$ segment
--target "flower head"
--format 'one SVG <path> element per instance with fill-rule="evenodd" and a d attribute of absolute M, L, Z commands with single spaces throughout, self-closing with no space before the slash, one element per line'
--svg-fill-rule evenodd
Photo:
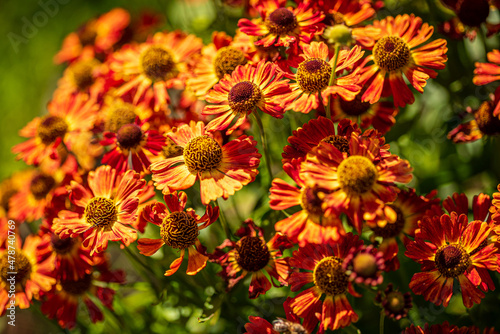
<path fill-rule="evenodd" d="M 386 316 L 394 319 L 395 320 L 399 320 L 404 317 L 407 317 L 409 311 L 412 307 L 412 298 L 409 292 L 404 293 L 404 294 L 397 290 L 394 290 L 392 283 L 389 283 L 384 291 L 378 291 L 377 295 L 375 299 L 377 303 L 380 303 Z"/>

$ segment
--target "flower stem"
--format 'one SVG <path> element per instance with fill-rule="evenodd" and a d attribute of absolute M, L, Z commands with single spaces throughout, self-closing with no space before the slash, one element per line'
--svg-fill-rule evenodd
<path fill-rule="evenodd" d="M 384 323 L 385 315 L 384 311 L 381 311 L 380 317 L 379 330 L 380 334 L 383 334 L 384 332 Z"/>
<path fill-rule="evenodd" d="M 127 247 L 124 248 L 126 256 L 130 259 L 131 259 L 139 273 L 142 277 L 149 281 L 152 287 L 155 291 L 158 296 L 160 295 L 160 290 L 156 283 L 153 279 L 156 275 L 152 269 L 146 265 Z M 152 274 L 148 274 L 148 272 L 150 273 Z M 139 266 L 136 265 L 138 264 Z"/>
<path fill-rule="evenodd" d="M 217 201 L 217 205 L 219 208 L 219 219 L 220 221 L 227 238 L 227 239 L 231 240 L 232 234 L 223 211 L 221 206 L 220 203 L 220 198 L 218 198 Z"/>
<path fill-rule="evenodd" d="M 270 159 L 266 136 L 264 130 L 263 124 L 259 114 L 256 112 L 251 112 L 254 117 L 259 129 L 261 137 L 261 141 L 264 153 L 264 157 L 266 161 L 267 170 L 269 175 L 269 185 L 271 184 L 273 177 L 271 166 L 271 159 Z"/>
<path fill-rule="evenodd" d="M 336 70 L 340 48 L 340 44 L 337 43 L 335 46 L 335 51 L 334 60 L 332 68 L 332 70 L 328 86 L 332 86 L 335 83 L 336 79 Z M 328 102 L 326 108 L 326 114 L 327 118 L 331 119 L 331 111 L 330 109 L 332 96 L 331 94 L 328 98 Z M 321 94 L 320 97 L 321 99 Z"/>

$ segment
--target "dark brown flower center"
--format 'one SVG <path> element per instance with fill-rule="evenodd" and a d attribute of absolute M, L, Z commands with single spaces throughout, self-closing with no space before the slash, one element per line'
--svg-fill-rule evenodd
<path fill-rule="evenodd" d="M 225 74 L 231 74 L 238 65 L 244 65 L 247 61 L 242 51 L 241 51 L 230 46 L 220 48 L 217 53 L 217 54 L 214 60 L 214 66 L 216 74 L 219 79 L 223 78 Z"/>
<path fill-rule="evenodd" d="M 143 133 L 140 127 L 136 124 L 124 124 L 119 130 L 116 137 L 119 145 L 124 149 L 129 149 L 134 148 L 140 144 L 143 137 Z"/>
<path fill-rule="evenodd" d="M 136 117 L 136 111 L 135 113 L 136 108 L 131 104 L 127 103 L 123 103 L 112 106 L 112 109 L 109 111 L 105 126 L 105 130 L 116 133 L 122 126 L 126 124 L 130 124 L 134 122 Z"/>
<path fill-rule="evenodd" d="M 463 274 L 468 267 L 471 263 L 470 257 L 460 244 L 451 244 L 440 247 L 437 251 L 435 255 L 435 263 L 437 268 L 442 275 L 448 278 L 453 278 Z"/>
<path fill-rule="evenodd" d="M 41 120 L 38 126 L 37 131 L 37 135 L 41 140 L 43 144 L 48 145 L 54 142 L 58 137 L 63 138 L 66 133 L 68 129 L 68 125 L 64 119 L 58 116 L 46 115 Z"/>
<path fill-rule="evenodd" d="M 92 275 L 90 274 L 85 274 L 83 277 L 75 281 L 71 280 L 61 280 L 61 286 L 64 291 L 72 295 L 76 296 L 80 296 L 86 293 L 90 288 L 92 284 Z"/>
<path fill-rule="evenodd" d="M 228 95 L 228 99 L 229 105 L 234 112 L 238 113 L 245 114 L 250 111 L 253 111 L 261 99 L 262 97 L 262 93 L 259 87 L 253 83 L 248 81 L 243 81 L 234 85 L 231 89 Z"/>
<path fill-rule="evenodd" d="M 34 197 L 38 200 L 45 198 L 53 188 L 56 183 L 54 179 L 50 176 L 41 174 L 38 174 L 32 178 L 30 185 L 30 190 Z"/>
<path fill-rule="evenodd" d="M 297 19 L 293 12 L 286 8 L 278 8 L 269 15 L 266 19 L 266 24 L 268 28 L 269 32 L 277 35 L 286 34 L 294 30 L 298 26 Z"/>
<path fill-rule="evenodd" d="M 80 29 L 79 29 L 77 33 L 79 39 L 82 46 L 91 45 L 93 45 L 97 36 L 97 33 L 95 29 L 87 26 L 85 26 Z"/>
<path fill-rule="evenodd" d="M 350 148 L 348 139 L 343 136 L 337 135 L 331 135 L 327 137 L 326 137 L 321 140 L 321 142 L 325 142 L 331 144 L 341 152 L 343 153 L 347 153 L 347 157 L 348 156 L 350 155 Z"/>
<path fill-rule="evenodd" d="M 90 87 L 94 82 L 94 76 L 93 72 L 95 68 L 100 63 L 96 60 L 93 59 L 89 60 L 83 60 L 79 61 L 72 65 L 69 69 L 71 78 L 73 82 L 79 91 L 84 91 Z"/>
<path fill-rule="evenodd" d="M 385 307 L 390 311 L 394 313 L 398 313 L 404 309 L 405 307 L 405 300 L 404 296 L 401 292 L 397 291 L 391 291 L 386 297 L 387 303 Z"/>
<path fill-rule="evenodd" d="M 313 274 L 314 284 L 325 294 L 333 296 L 343 294 L 347 290 L 348 282 L 348 277 L 342 267 L 342 260 L 335 256 L 331 256 L 323 259 L 317 264 L 314 270 Z"/>
<path fill-rule="evenodd" d="M 60 238 L 56 235 L 52 235 L 51 238 L 51 244 L 54 251 L 58 254 L 65 254 L 70 253 L 73 248 L 74 245 L 76 245 L 76 239 L 74 238 L 68 238 L 62 239 Z"/>
<path fill-rule="evenodd" d="M 195 173 L 213 170 L 219 167 L 223 157 L 221 146 L 211 137 L 207 135 L 192 138 L 185 147 L 183 151 L 183 155 L 185 163 L 191 173 Z"/>
<path fill-rule="evenodd" d="M 405 223 L 405 218 L 402 212 L 398 207 L 393 205 L 388 205 L 396 212 L 397 216 L 395 223 L 387 223 L 384 227 L 376 226 L 371 228 L 376 236 L 379 236 L 385 238 L 393 238 L 399 235 L 402 231 L 404 227 Z"/>
<path fill-rule="evenodd" d="M 399 70 L 406 66 L 410 61 L 410 49 L 406 42 L 402 38 L 395 36 L 388 36 L 382 38 L 377 42 L 373 48 L 374 62 L 382 69 L 389 72 Z"/>
<path fill-rule="evenodd" d="M 341 98 L 339 98 L 339 102 L 341 110 L 346 114 L 350 116 L 359 116 L 364 114 L 370 109 L 371 105 L 369 102 L 362 102 L 361 99 L 362 94 L 358 94 L 352 101 L 346 101 Z"/>
<path fill-rule="evenodd" d="M 322 90 L 327 87 L 329 82 L 332 68 L 325 60 L 318 58 L 311 58 L 300 63 L 297 70 L 296 78 L 299 85 L 302 90 L 307 93 L 314 93 Z"/>
<path fill-rule="evenodd" d="M 342 190 L 349 195 L 358 196 L 370 191 L 373 187 L 378 177 L 377 169 L 371 160 L 363 156 L 350 156 L 341 162 L 338 168 L 338 179 Z"/>
<path fill-rule="evenodd" d="M 500 120 L 496 117 L 493 116 L 493 110 L 492 106 L 490 102 L 485 101 L 481 104 L 479 108 L 474 114 L 475 119 L 478 126 L 479 130 L 485 134 L 490 135 L 494 135 L 500 133 Z"/>
<path fill-rule="evenodd" d="M 197 222 L 194 218 L 185 212 L 172 212 L 163 219 L 161 230 L 162 239 L 165 243 L 167 245 L 173 248 L 180 249 L 184 249 L 195 244 L 199 233 Z"/>
<path fill-rule="evenodd" d="M 147 77 L 153 81 L 165 81 L 177 76 L 178 70 L 175 62 L 171 53 L 165 49 L 161 47 L 157 46 L 152 46 L 143 52 L 141 58 L 141 65 L 144 73 Z"/>
<path fill-rule="evenodd" d="M 322 218 L 324 214 L 322 207 L 323 201 L 319 198 L 317 193 L 317 189 L 308 187 L 306 187 L 302 190 L 301 201 L 301 205 L 304 210 L 306 210 L 309 215 L 314 216 L 318 218 Z"/>
<path fill-rule="evenodd" d="M 18 284 L 24 285 L 31 276 L 32 266 L 28 258 L 24 255 L 22 251 L 18 250 L 17 249 L 16 253 L 9 258 L 9 254 L 6 250 L 0 260 L 0 274 L 2 279 L 5 283 L 10 285 L 10 281 L 6 281 L 13 276 L 15 276 L 15 283 Z M 16 273 L 18 274 L 7 274 L 10 272 Z"/>
<path fill-rule="evenodd" d="M 12 178 L 8 178 L 10 179 L 5 179 L 0 185 L 0 207 L 1 207 L 6 211 L 10 210 L 9 209 L 9 202 L 10 198 L 18 192 L 18 190 Z"/>
<path fill-rule="evenodd" d="M 471 27 L 477 27 L 484 23 L 489 15 L 490 9 L 488 0 L 463 0 L 457 2 L 457 7 L 456 12 L 458 17 L 462 23 Z"/>
<path fill-rule="evenodd" d="M 115 203 L 111 199 L 103 197 L 93 197 L 90 201 L 86 206 L 84 215 L 87 223 L 94 227 L 99 227 L 102 229 L 111 230 L 111 228 L 117 220 L 118 212 Z"/>
<path fill-rule="evenodd" d="M 236 260 L 240 267 L 247 271 L 251 272 L 255 272 L 260 270 L 264 268 L 268 263 L 270 259 L 270 254 L 266 244 L 260 237 L 245 236 L 237 242 L 236 249 Z"/>

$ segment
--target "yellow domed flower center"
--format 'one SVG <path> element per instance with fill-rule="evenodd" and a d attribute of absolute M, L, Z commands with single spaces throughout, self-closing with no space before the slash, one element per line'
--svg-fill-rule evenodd
<path fill-rule="evenodd" d="M 166 137 L 166 144 L 163 148 L 162 152 L 164 157 L 168 159 L 169 158 L 176 157 L 182 155 L 184 151 L 183 147 L 180 146 L 176 144 L 173 140 L 168 137 Z"/>
<path fill-rule="evenodd" d="M 236 254 L 235 258 L 240 267 L 247 271 L 251 272 L 255 272 L 260 270 L 264 268 L 268 263 L 270 259 L 270 254 L 266 244 L 260 237 L 245 236 L 237 242 L 236 249 Z"/>
<path fill-rule="evenodd" d="M 329 82 L 332 68 L 325 60 L 317 58 L 311 58 L 300 63 L 297 70 L 296 78 L 299 85 L 302 90 L 306 93 L 314 93 L 322 90 L 327 87 Z"/>
<path fill-rule="evenodd" d="M 16 285 L 19 284 L 24 285 L 31 276 L 32 270 L 32 264 L 23 252 L 17 249 L 15 256 L 14 255 L 15 261 L 12 260 L 12 254 L 10 259 L 7 251 L 5 251 L 0 261 L 0 275 L 5 284 L 11 284 L 7 279 L 11 278 L 12 275 L 7 273 L 12 272 L 16 272 L 15 277 L 15 281 Z"/>
<path fill-rule="evenodd" d="M 71 65 L 69 69 L 71 79 L 75 85 L 79 89 L 77 90 L 83 91 L 90 87 L 94 82 L 94 77 L 93 72 L 95 67 L 99 65 L 99 61 L 95 59 L 89 60 L 81 60 L 76 63 Z"/>
<path fill-rule="evenodd" d="M 250 111 L 253 111 L 262 98 L 262 93 L 259 87 L 255 84 L 251 82 L 247 81 L 243 81 L 234 85 L 231 89 L 228 95 L 228 99 L 229 105 L 234 112 L 242 114 L 245 114 Z"/>
<path fill-rule="evenodd" d="M 371 160 L 363 156 L 351 156 L 341 162 L 338 168 L 338 180 L 343 191 L 350 195 L 361 195 L 371 190 L 373 187 L 378 177 L 377 169 Z"/>
<path fill-rule="evenodd" d="M 129 149 L 134 148 L 140 144 L 143 137 L 143 133 L 140 127 L 136 124 L 124 124 L 119 130 L 116 137 L 118 144 L 124 149 Z"/>
<path fill-rule="evenodd" d="M 51 176 L 39 174 L 32 178 L 30 185 L 30 191 L 37 200 L 44 199 L 53 188 L 57 182 Z"/>
<path fill-rule="evenodd" d="M 143 71 L 146 76 L 153 81 L 165 81 L 177 76 L 178 72 L 177 66 L 171 53 L 165 49 L 159 46 L 151 46 L 146 50 L 142 53 L 140 62 Z"/>
<path fill-rule="evenodd" d="M 108 131 L 116 133 L 122 126 L 126 124 L 130 124 L 134 122 L 136 117 L 136 107 L 131 104 L 127 103 L 122 103 L 124 104 L 119 104 L 112 106 L 111 110 L 108 112 L 108 116 L 106 121 L 105 128 Z"/>
<path fill-rule="evenodd" d="M 63 138 L 66 133 L 68 129 L 68 125 L 64 119 L 58 116 L 46 115 L 41 120 L 38 126 L 37 131 L 37 135 L 41 140 L 43 144 L 48 145 L 54 142 L 58 137 Z"/>
<path fill-rule="evenodd" d="M 301 205 L 304 210 L 306 210 L 309 215 L 314 216 L 321 218 L 323 217 L 324 213 L 322 206 L 323 201 L 319 198 L 317 193 L 317 189 L 308 187 L 305 187 L 301 193 Z"/>
<path fill-rule="evenodd" d="M 358 94 L 352 101 L 346 101 L 341 98 L 339 98 L 339 102 L 341 110 L 346 114 L 353 117 L 360 116 L 364 114 L 370 109 L 371 105 L 369 102 L 362 102 L 361 99 L 362 94 Z"/>
<path fill-rule="evenodd" d="M 173 212 L 166 216 L 163 220 L 161 227 L 161 236 L 166 245 L 178 249 L 184 249 L 195 244 L 199 233 L 197 222 L 194 218 L 185 212 Z"/>
<path fill-rule="evenodd" d="M 90 288 L 92 284 L 92 275 L 90 274 L 86 274 L 81 278 L 75 281 L 71 280 L 61 280 L 61 286 L 64 291 L 72 295 L 76 296 L 80 296 L 87 292 Z"/>
<path fill-rule="evenodd" d="M 219 168 L 223 155 L 221 146 L 211 137 L 207 135 L 192 138 L 184 148 L 183 153 L 184 160 L 190 172 L 193 173 L 208 171 Z"/>
<path fill-rule="evenodd" d="M 458 276 L 464 273 L 471 263 L 470 257 L 465 250 L 460 244 L 451 244 L 442 246 L 438 249 L 435 255 L 435 263 L 438 270 L 442 275 L 448 278 L 453 278 Z"/>
<path fill-rule="evenodd" d="M 375 44 L 373 48 L 374 62 L 382 69 L 389 72 L 399 70 L 406 66 L 410 61 L 410 49 L 408 45 L 402 38 L 395 36 L 388 36 L 382 38 Z"/>
<path fill-rule="evenodd" d="M 52 235 L 51 240 L 51 245 L 53 250 L 58 254 L 66 254 L 71 252 L 73 248 L 74 245 L 76 245 L 76 239 L 74 238 L 68 238 L 62 239 L 60 238 L 56 235 Z"/>
<path fill-rule="evenodd" d="M 376 274 L 378 268 L 377 263 L 377 259 L 372 254 L 368 253 L 360 253 L 353 258 L 353 271 L 360 276 L 365 278 L 372 277 Z"/>
<path fill-rule="evenodd" d="M 387 224 L 383 227 L 377 226 L 371 227 L 375 235 L 385 238 L 393 238 L 398 236 L 402 231 L 404 227 L 405 223 L 405 218 L 401 210 L 397 206 L 393 205 L 389 205 L 396 213 L 397 217 L 394 223 L 387 222 Z"/>
<path fill-rule="evenodd" d="M 314 270 L 313 275 L 314 284 L 325 294 L 333 296 L 343 294 L 347 290 L 348 282 L 348 277 L 342 267 L 342 260 L 335 256 L 331 256 L 323 259 L 317 264 Z"/>
<path fill-rule="evenodd" d="M 327 137 L 326 137 L 321 140 L 321 142 L 325 142 L 330 144 L 337 148 L 340 152 L 344 153 L 348 153 L 347 154 L 348 157 L 350 155 L 350 151 L 349 140 L 343 136 L 337 135 L 331 135 Z"/>
<path fill-rule="evenodd" d="M 111 230 L 111 228 L 117 220 L 118 212 L 115 203 L 111 199 L 103 197 L 93 197 L 87 205 L 85 209 L 84 215 L 87 223 L 94 227 L 99 227 L 102 229 Z"/>
<path fill-rule="evenodd" d="M 386 304 L 387 309 L 395 313 L 397 313 L 401 311 L 405 308 L 405 301 L 404 297 L 402 293 L 398 291 L 392 291 L 386 296 L 387 302 L 387 306 Z"/>
<path fill-rule="evenodd" d="M 231 74 L 238 65 L 244 65 L 247 61 L 242 51 L 229 46 L 219 49 L 214 60 L 214 66 L 216 74 L 219 79 L 223 78 L 225 74 Z"/>
<path fill-rule="evenodd" d="M 286 8 L 278 8 L 269 15 L 266 19 L 266 25 L 270 33 L 278 35 L 286 34 L 292 31 L 296 28 L 298 24 L 297 19 L 292 11 Z"/>

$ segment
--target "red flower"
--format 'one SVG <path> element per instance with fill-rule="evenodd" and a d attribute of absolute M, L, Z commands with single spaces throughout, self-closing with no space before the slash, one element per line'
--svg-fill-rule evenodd
<path fill-rule="evenodd" d="M 141 254 L 148 256 L 153 255 L 158 249 L 164 245 L 180 250 L 180 256 L 170 265 L 170 269 L 165 272 L 165 276 L 169 276 L 175 273 L 179 268 L 185 255 L 186 249 L 188 252 L 188 262 L 187 275 L 195 275 L 206 266 L 206 262 L 208 258 L 205 254 L 205 248 L 198 239 L 199 231 L 211 225 L 219 217 L 219 208 L 215 207 L 207 206 L 205 214 L 201 217 L 195 214 L 194 210 L 190 208 L 185 210 L 187 200 L 187 196 L 184 192 L 174 193 L 164 196 L 165 205 L 159 202 L 146 206 L 142 212 L 141 219 L 148 221 L 160 227 L 161 239 L 156 239 L 142 238 L 138 240 L 138 248 Z"/>
<path fill-rule="evenodd" d="M 270 323 L 261 317 L 249 316 L 250 323 L 245 324 L 246 333 L 251 334 L 278 334 L 282 333 L 299 334 L 308 334 L 305 328 L 300 324 L 300 318 L 295 315 L 291 310 L 289 306 L 291 299 L 288 297 L 284 304 L 283 304 L 286 316 L 286 319 L 278 318 Z"/>
<path fill-rule="evenodd" d="M 473 82 L 476 85 L 485 85 L 495 81 L 500 80 L 500 50 L 493 50 L 487 54 L 488 63 L 484 63 L 476 62 L 475 66 Z"/>

